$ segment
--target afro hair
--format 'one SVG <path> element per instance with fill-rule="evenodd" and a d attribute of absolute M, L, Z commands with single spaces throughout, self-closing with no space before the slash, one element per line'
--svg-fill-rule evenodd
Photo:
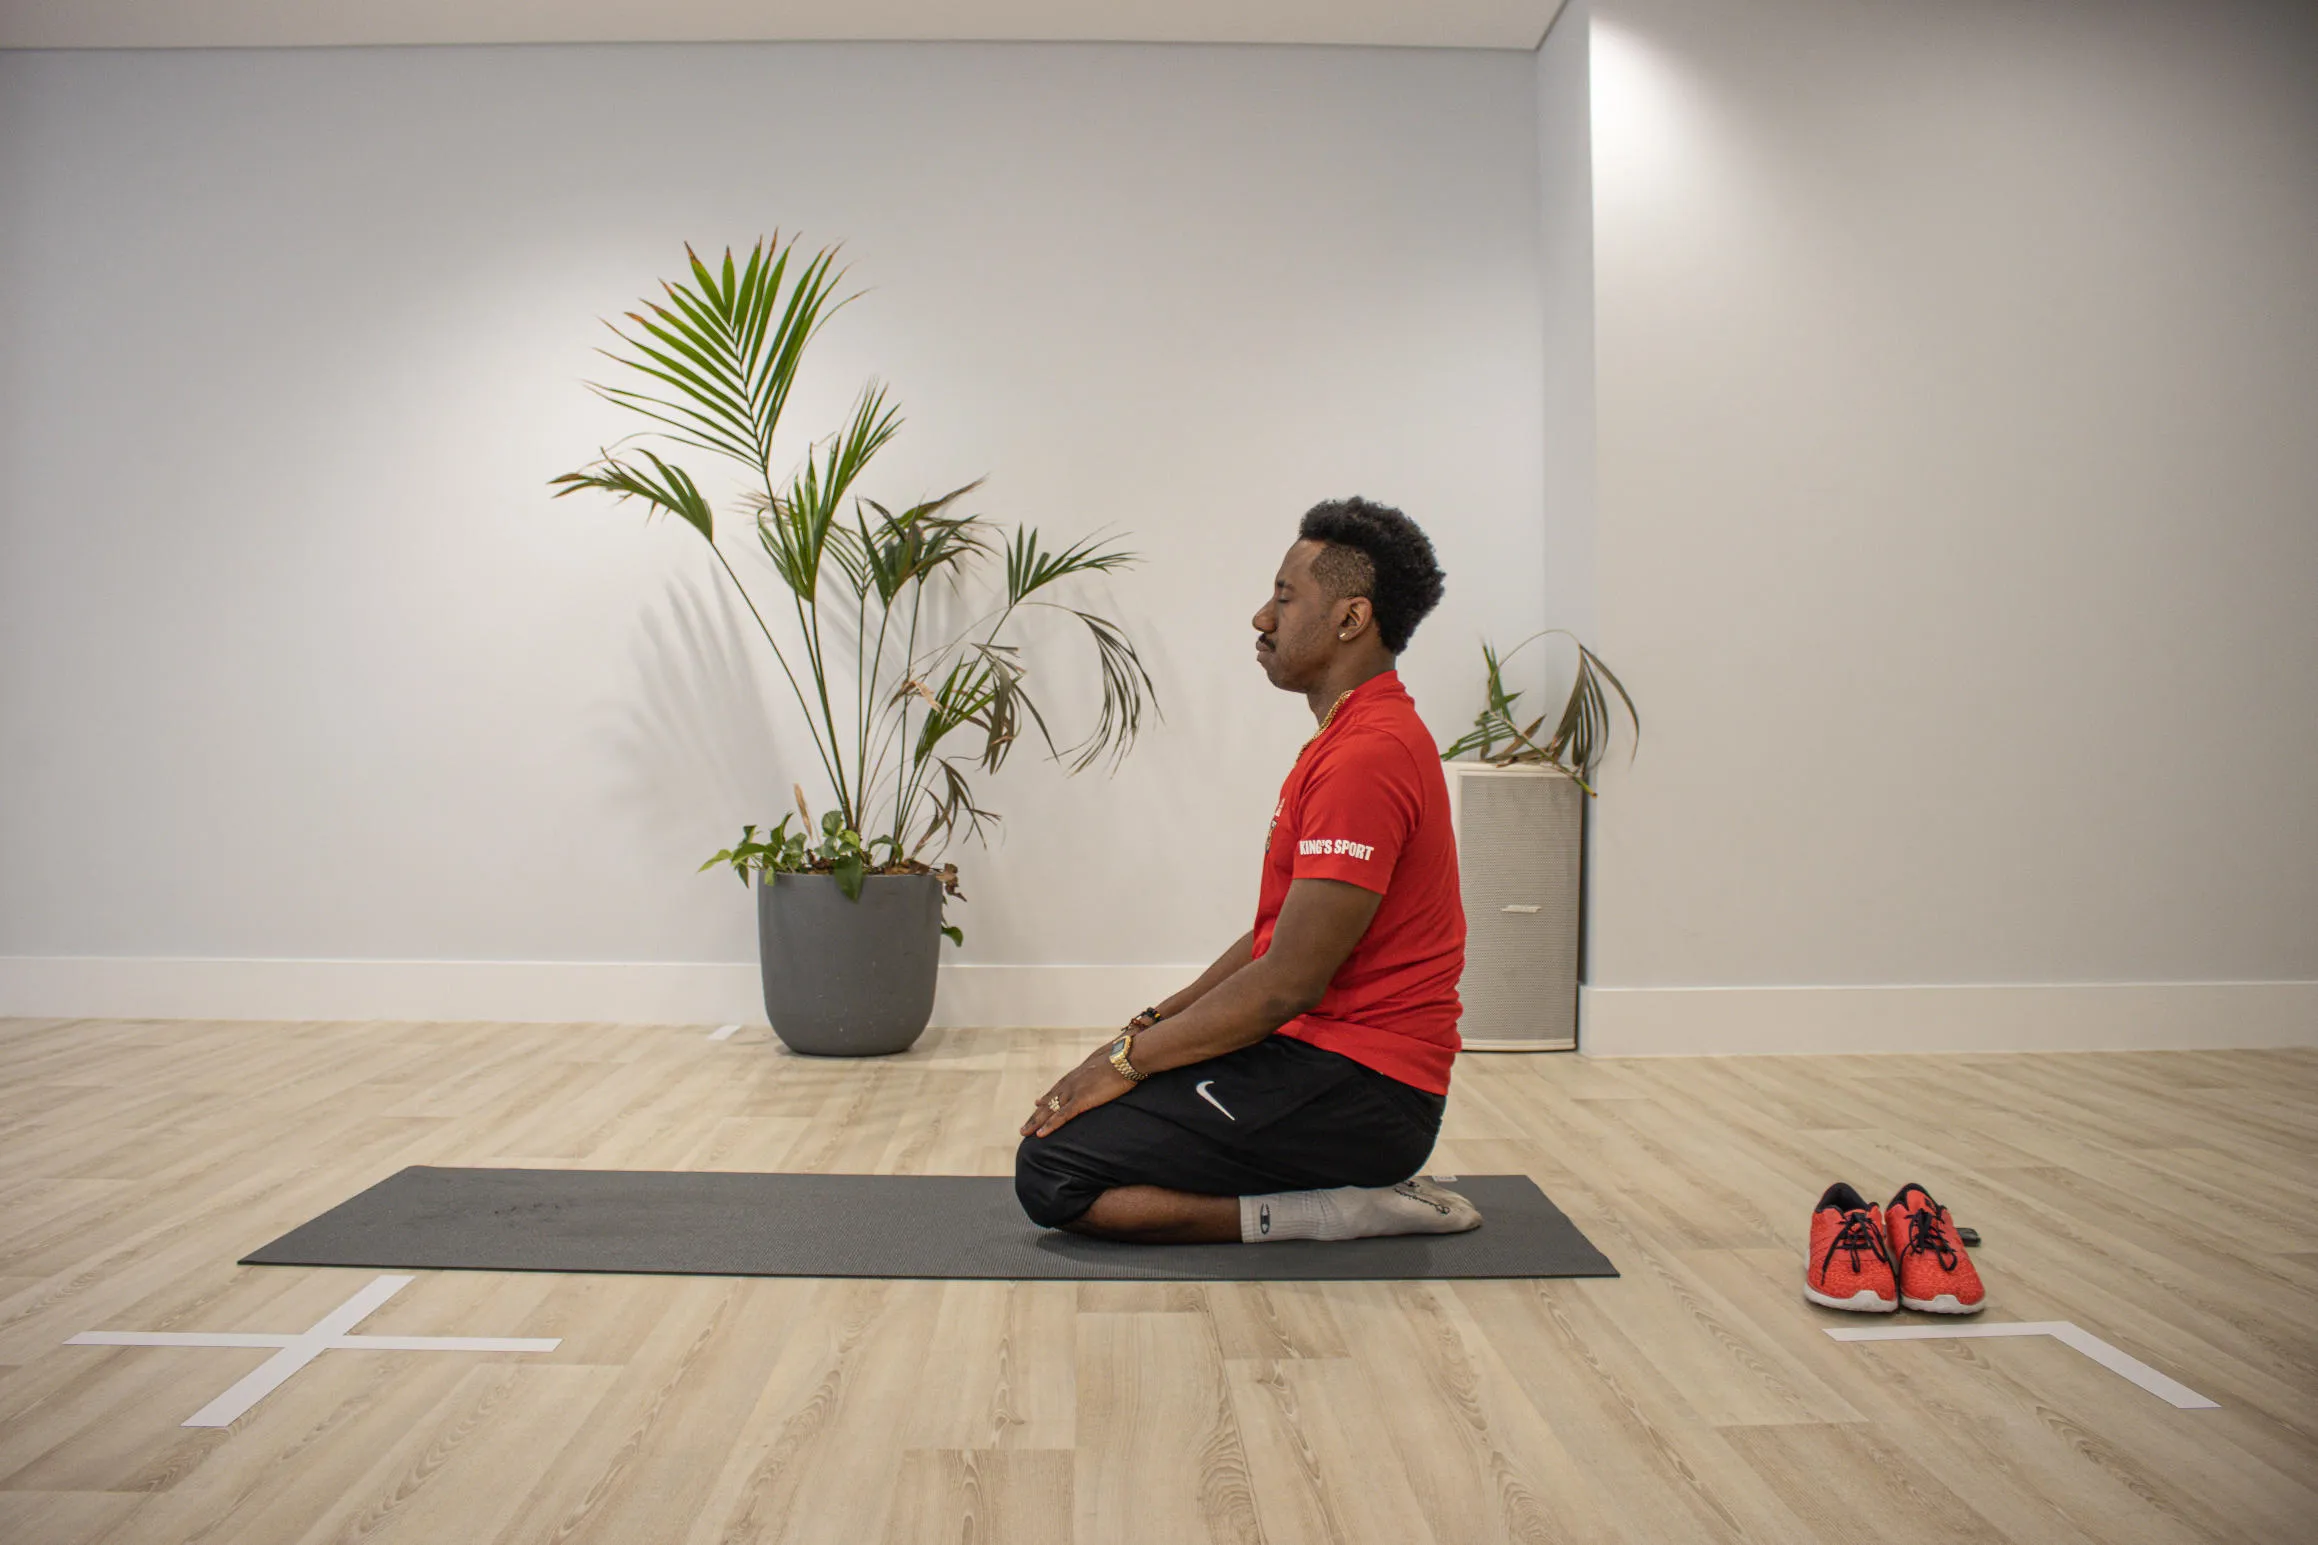
<path fill-rule="evenodd" d="M 1298 538 L 1327 544 L 1315 564 L 1315 573 L 1335 598 L 1368 597 L 1383 644 L 1395 656 L 1405 650 L 1417 625 L 1435 608 L 1444 593 L 1445 576 L 1436 561 L 1433 546 L 1421 529 L 1399 509 L 1355 497 L 1316 504 L 1302 519 Z"/>

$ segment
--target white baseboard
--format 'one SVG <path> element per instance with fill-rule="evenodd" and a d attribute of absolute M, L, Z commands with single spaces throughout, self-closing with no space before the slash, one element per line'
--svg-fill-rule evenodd
<path fill-rule="evenodd" d="M 2318 1046 L 2318 981 L 1638 988 L 1581 987 L 1579 1048 L 1592 1056 L 2178 1049 Z"/>
<path fill-rule="evenodd" d="M 960 1028 L 1000 1027 L 1117 1029 L 1141 1010 L 1181 990 L 1199 977 L 1209 963 L 1166 965 L 962 965 L 942 967 L 932 1024 Z"/>
<path fill-rule="evenodd" d="M 552 962 L 66 957 L 0 957 L 0 1018 L 466 1021 L 668 1024 L 764 1023 L 759 971 L 754 963 Z M 1110 1027 L 1197 977 L 1204 965 L 943 965 L 932 1023 L 945 1027 Z"/>

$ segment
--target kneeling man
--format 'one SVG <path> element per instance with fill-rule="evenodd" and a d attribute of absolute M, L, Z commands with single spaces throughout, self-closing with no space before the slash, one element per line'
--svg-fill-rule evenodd
<path fill-rule="evenodd" d="M 1152 1243 L 1327 1239 L 1472 1229 L 1481 1219 L 1467 1199 L 1415 1176 L 1435 1144 L 1457 1048 L 1465 932 L 1445 779 L 1435 744 L 1395 672 L 1396 658 L 1443 591 L 1430 540 L 1400 511 L 1353 498 L 1310 510 L 1254 622 L 1256 659 L 1276 687 L 1303 694 L 1319 726 L 1286 778 L 1268 837 L 1255 924 L 1191 986 L 1144 1012 L 1053 1086 L 1023 1126 L 1016 1175 L 1018 1197 L 1033 1222 L 1096 1237 Z"/>

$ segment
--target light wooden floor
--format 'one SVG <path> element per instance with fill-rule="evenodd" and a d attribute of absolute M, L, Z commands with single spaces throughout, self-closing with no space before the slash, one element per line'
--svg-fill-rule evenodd
<path fill-rule="evenodd" d="M 0 1541 L 18 1542 L 584 1541 L 1004 1542 L 1435 1541 L 2071 1542 L 2318 1540 L 2318 1052 L 1590 1062 L 1571 1057 L 1465 1058 L 1436 1169 L 1534 1175 L 1626 1273 L 1614 1282 L 1162 1286 L 753 1280 L 423 1273 L 362 1332 L 564 1337 L 551 1356 L 330 1351 L 229 1430 L 178 1424 L 266 1355 L 262 1351 L 63 1347 L 81 1329 L 301 1331 L 374 1273 L 233 1266 L 233 1257 L 408 1163 L 1004 1173 L 1021 1111 L 1086 1038 L 1006 1032 L 937 1033 L 909 1057 L 865 1065 L 796 1060 L 758 1037 L 711 1044 L 699 1028 L 0 1022 Z M 1808 1206 L 1837 1177 L 1878 1198 L 1917 1178 L 1983 1230 L 1993 1318 L 2074 1320 L 2221 1403 L 2220 1411 L 2177 1411 L 2050 1339 L 1838 1345 L 1797 1292 Z"/>

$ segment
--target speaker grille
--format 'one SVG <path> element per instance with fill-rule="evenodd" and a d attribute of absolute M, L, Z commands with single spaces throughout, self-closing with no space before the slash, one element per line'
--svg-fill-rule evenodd
<path fill-rule="evenodd" d="M 1583 792 L 1566 776 L 1485 773 L 1460 776 L 1457 836 L 1462 896 L 1468 924 L 1467 962 L 1460 990 L 1464 1008 L 1461 1033 L 1467 1041 L 1575 1045 Z"/>

